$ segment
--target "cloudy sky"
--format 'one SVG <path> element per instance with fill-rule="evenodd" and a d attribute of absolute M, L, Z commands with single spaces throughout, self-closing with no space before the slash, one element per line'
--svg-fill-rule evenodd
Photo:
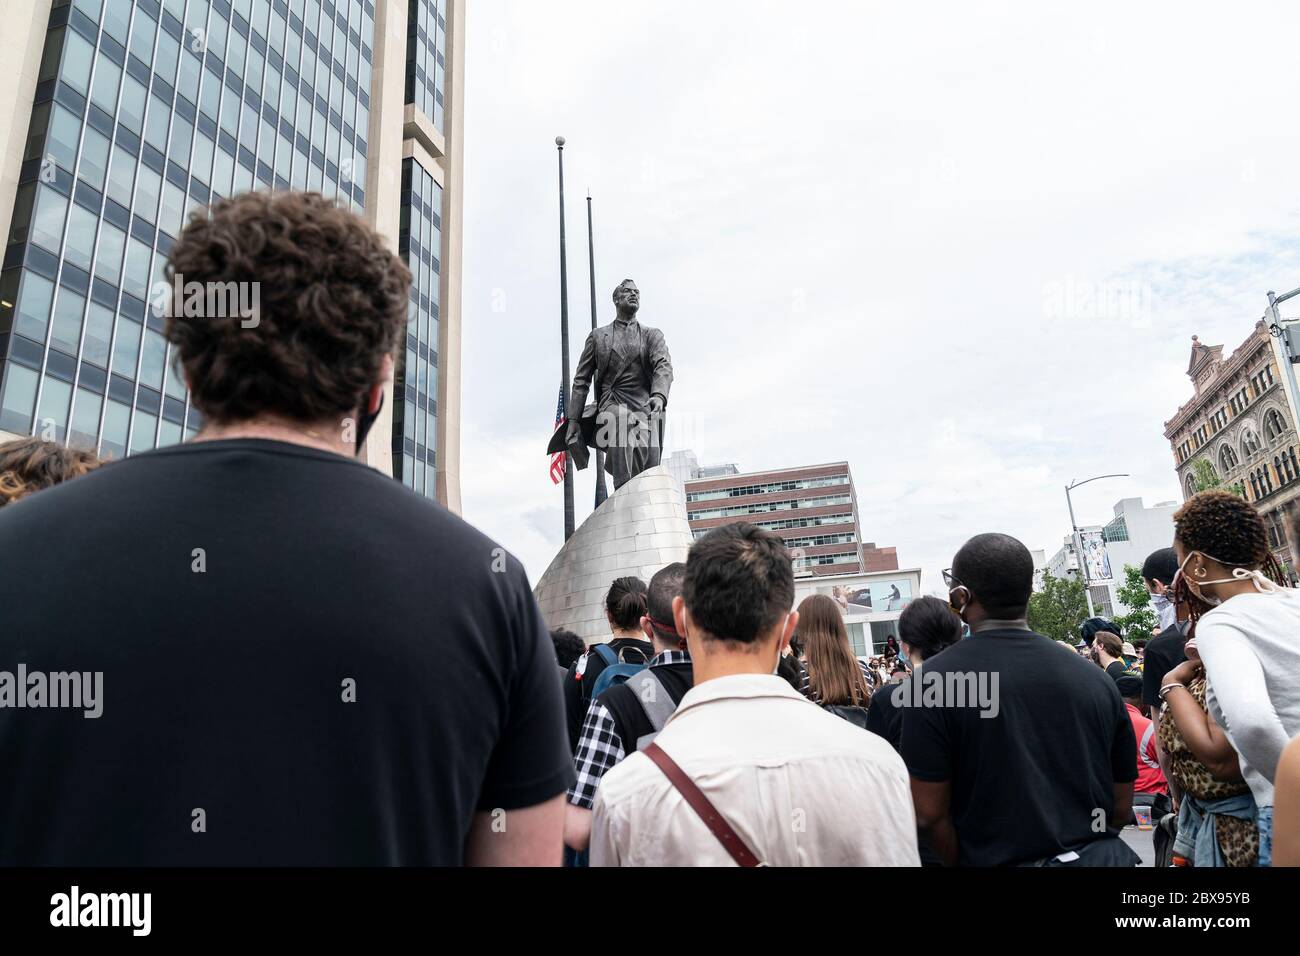
<path fill-rule="evenodd" d="M 677 370 L 669 405 L 667 449 L 692 448 L 702 462 L 735 462 L 748 471 L 847 459 L 855 478 L 865 539 L 897 547 L 902 567 L 922 566 L 927 591 L 967 536 L 996 529 L 1052 554 L 1070 528 L 1062 487 L 1073 478 L 1128 471 L 1075 493 L 1080 524 L 1104 523 L 1118 498 L 1177 499 L 1179 491 L 1162 425 L 1192 393 L 1185 372 L 1192 335 L 1235 349 L 1264 311 L 1267 291 L 1300 287 L 1294 62 L 1272 42 L 1300 28 L 1295 4 L 1101 3 L 1069 6 L 1021 2 L 919 4 L 719 0 L 685 5 L 626 0 L 470 0 L 467 53 L 462 482 L 465 516 L 521 558 L 535 581 L 563 541 L 562 490 L 549 482 L 545 452 L 560 379 L 556 134 L 565 135 L 571 347 L 575 364 L 590 322 L 584 195 L 594 196 L 598 318 L 612 320 L 611 289 L 627 276 L 642 287 L 641 321 L 664 330 Z M 591 510 L 593 470 L 577 473 L 578 522 Z"/>

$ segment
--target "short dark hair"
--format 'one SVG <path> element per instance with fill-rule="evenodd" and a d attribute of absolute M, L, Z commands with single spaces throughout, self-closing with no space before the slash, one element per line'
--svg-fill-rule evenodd
<path fill-rule="evenodd" d="M 1145 559 L 1141 571 L 1141 575 L 1145 581 L 1157 581 L 1167 587 L 1172 585 L 1173 579 L 1178 569 L 1178 562 L 1173 547 L 1159 549 L 1153 552 Z"/>
<path fill-rule="evenodd" d="M 1032 592 L 1034 571 L 1033 558 L 1023 543 L 1007 534 L 986 533 L 974 536 L 963 545 L 953 560 L 952 573 L 958 584 L 963 585 L 991 616 L 997 618 L 1016 618 L 1024 615 Z"/>
<path fill-rule="evenodd" d="M 552 630 L 550 633 L 554 646 L 558 664 L 566 668 L 570 667 L 585 650 L 585 642 L 575 633 L 569 630 L 561 628 Z"/>
<path fill-rule="evenodd" d="M 713 529 L 698 539 L 690 549 L 683 586 L 683 599 L 694 623 L 710 638 L 748 644 L 755 643 L 775 625 L 782 615 L 790 612 L 794 599 L 794 579 L 791 558 L 780 536 L 745 522 L 738 522 Z"/>
<path fill-rule="evenodd" d="M 1118 658 L 1122 657 L 1122 647 L 1123 643 L 1122 639 L 1119 635 L 1109 631 L 1100 631 L 1095 634 L 1094 644 L 1099 645 L 1106 650 L 1110 656 Z"/>
<path fill-rule="evenodd" d="M 686 564 L 682 562 L 674 562 L 661 569 L 652 576 L 647 591 L 647 614 L 653 621 L 675 627 L 673 611 L 673 599 L 682 594 L 683 583 L 686 573 Z M 652 628 L 661 639 L 666 640 L 679 636 L 674 631 L 669 632 L 652 623 Z"/>
<path fill-rule="evenodd" d="M 646 613 L 646 583 L 633 575 L 614 579 L 605 597 L 605 606 L 615 626 L 623 630 L 629 630 L 640 627 L 640 618 Z"/>
<path fill-rule="evenodd" d="M 270 413 L 305 422 L 346 415 L 361 406 L 368 392 L 380 379 L 384 356 L 394 354 L 407 325 L 411 273 L 376 231 L 351 211 L 317 193 L 255 190 L 220 200 L 191 215 L 171 253 L 165 272 L 169 284 L 176 277 L 212 288 L 218 284 L 257 283 L 256 324 L 227 307 L 224 315 L 187 315 L 179 302 L 173 301 L 165 325 L 166 338 L 174 344 L 195 405 L 206 419 L 228 423 Z"/>
<path fill-rule="evenodd" d="M 961 621 L 947 602 L 931 596 L 924 596 L 913 601 L 903 610 L 898 622 L 901 640 L 920 654 L 923 660 L 927 660 L 946 648 L 958 642 L 962 637 Z"/>

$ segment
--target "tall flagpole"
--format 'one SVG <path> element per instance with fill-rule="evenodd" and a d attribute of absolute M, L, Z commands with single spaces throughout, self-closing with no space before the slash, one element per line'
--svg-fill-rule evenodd
<path fill-rule="evenodd" d="M 592 219 L 592 200 L 588 190 L 587 201 L 587 208 L 589 251 L 590 294 L 591 314 L 591 326 L 593 333 L 597 327 L 596 283 L 594 268 L 594 245 Z M 603 452 L 597 447 L 595 454 L 596 479 L 595 494 L 595 507 L 599 507 L 607 499 L 607 492 L 604 477 L 604 469 Z"/>
<path fill-rule="evenodd" d="M 570 379 L 567 286 L 567 271 L 564 200 L 563 151 L 565 140 L 564 136 L 556 136 L 555 141 L 557 149 L 559 176 L 560 280 L 560 309 L 562 361 L 562 385 L 564 397 L 566 421 L 569 416 L 568 404 L 571 398 L 570 389 Z M 575 527 L 574 490 L 571 459 L 566 453 L 564 476 L 564 513 L 566 541 L 573 535 Z M 576 414 L 580 416 L 583 410 L 578 409 Z"/>

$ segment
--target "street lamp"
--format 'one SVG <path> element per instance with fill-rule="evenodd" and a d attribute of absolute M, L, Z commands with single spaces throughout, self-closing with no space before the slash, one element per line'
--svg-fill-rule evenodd
<path fill-rule="evenodd" d="M 1091 597 L 1090 584 L 1082 550 L 1081 538 L 1072 507 L 1071 491 L 1076 488 L 1088 483 L 1105 478 L 1129 477 L 1129 474 L 1109 474 L 1091 478 L 1081 481 L 1072 481 L 1069 485 L 1065 486 L 1065 490 L 1072 527 L 1072 534 L 1076 557 L 1082 572 L 1089 617 L 1095 616 L 1094 607 Z"/>
<path fill-rule="evenodd" d="M 1300 287 L 1277 297 L 1273 291 L 1268 292 L 1269 305 L 1266 315 L 1266 325 L 1271 335 L 1279 339 L 1286 378 L 1285 383 L 1289 401 L 1295 418 L 1300 422 L 1300 390 L 1297 386 L 1294 364 L 1300 357 L 1297 353 L 1300 348 L 1300 338 L 1296 334 L 1295 323 L 1283 324 L 1278 312 L 1278 306 L 1283 302 L 1300 295 Z"/>

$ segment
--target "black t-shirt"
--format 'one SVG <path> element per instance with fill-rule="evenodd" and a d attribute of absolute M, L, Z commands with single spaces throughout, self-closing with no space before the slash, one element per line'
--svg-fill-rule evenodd
<path fill-rule="evenodd" d="M 866 724 L 866 729 L 882 737 L 901 753 L 902 737 L 902 727 L 904 708 L 896 702 L 894 693 L 897 687 L 907 685 L 900 694 L 910 693 L 910 682 L 913 678 L 909 677 L 898 684 L 886 684 L 875 690 L 869 703 Z"/>
<path fill-rule="evenodd" d="M 1183 630 L 1177 623 L 1167 628 L 1148 642 L 1143 659 L 1143 700 L 1150 706 L 1160 705 L 1159 689 L 1168 673 L 1186 660 L 1185 646 L 1186 636 Z"/>
<path fill-rule="evenodd" d="M 1113 681 L 1123 675 L 1128 668 L 1123 660 L 1113 660 L 1105 669 L 1105 672 Z"/>
<path fill-rule="evenodd" d="M 919 674 L 922 694 L 939 679 L 945 688 L 977 688 L 976 694 L 964 693 L 969 706 L 951 706 L 955 692 L 940 706 L 908 705 L 903 722 L 903 756 L 913 777 L 928 782 L 952 781 L 951 814 L 957 832 L 961 865 L 1003 865 L 1037 860 L 1077 848 L 1096 838 L 1095 821 L 1107 822 L 1113 808 L 1113 784 L 1136 779 L 1136 746 L 1129 718 L 1114 682 L 1094 665 L 1060 649 L 1048 638 L 1024 630 L 998 629 L 981 632 L 950 647 L 925 662 Z"/>
<path fill-rule="evenodd" d="M 599 653 L 595 652 L 593 647 L 588 647 L 586 664 L 581 680 L 577 679 L 577 668 L 582 661 L 581 655 L 569 668 L 564 681 L 564 706 L 571 753 L 576 753 L 581 735 L 581 731 L 591 703 L 590 693 L 600 674 L 607 665 Z M 648 663 L 654 656 L 653 646 L 650 641 L 627 638 L 616 638 L 607 643 L 618 659 L 635 664 Z"/>
<path fill-rule="evenodd" d="M 0 709 L 0 865 L 459 865 L 474 813 L 530 806 L 564 793 L 573 781 L 552 644 L 519 562 L 450 512 L 375 471 L 343 456 L 279 442 L 241 439 L 177 446 L 132 457 L 0 509 L 0 670 L 102 672 L 102 717 L 86 720 L 80 710 Z"/>

